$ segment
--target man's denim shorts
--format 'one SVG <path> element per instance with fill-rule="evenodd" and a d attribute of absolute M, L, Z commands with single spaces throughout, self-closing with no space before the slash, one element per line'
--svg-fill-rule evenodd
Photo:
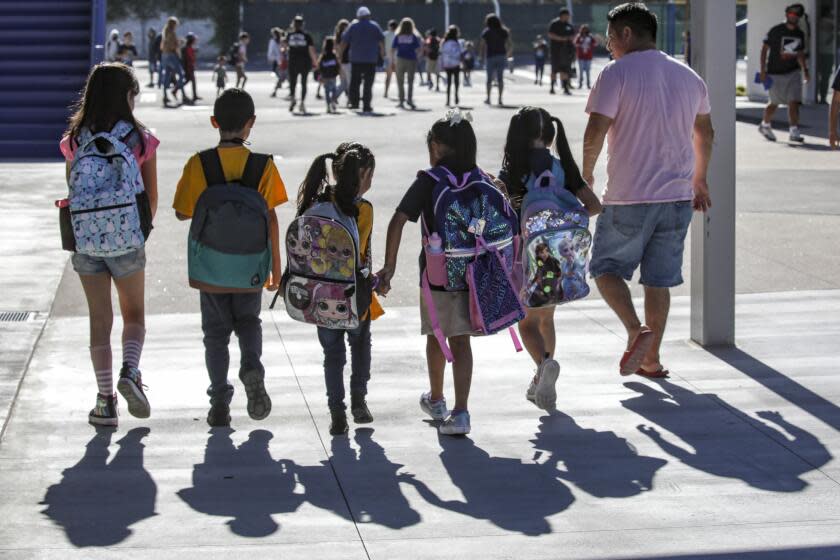
<path fill-rule="evenodd" d="M 106 273 L 110 274 L 114 278 L 121 278 L 129 276 L 139 271 L 144 270 L 146 262 L 145 249 L 142 247 L 138 249 L 126 254 L 114 257 L 97 257 L 76 253 L 72 255 L 72 264 L 75 271 L 81 275 L 92 275 Z"/>
<path fill-rule="evenodd" d="M 590 272 L 593 278 L 607 274 L 621 277 L 629 281 L 637 268 L 641 267 L 640 284 L 651 287 L 669 288 L 683 284 L 682 269 L 685 237 L 692 218 L 693 209 L 691 201 L 624 205 L 605 205 L 603 213 L 598 217 L 593 244 Z"/>

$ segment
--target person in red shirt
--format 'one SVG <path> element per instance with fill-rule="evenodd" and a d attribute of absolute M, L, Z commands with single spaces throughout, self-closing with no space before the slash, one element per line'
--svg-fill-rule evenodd
<path fill-rule="evenodd" d="M 584 24 L 580 28 L 579 32 L 574 41 L 579 67 L 578 79 L 579 79 L 578 89 L 582 89 L 583 85 L 584 75 L 585 73 L 587 88 L 591 90 L 591 66 L 594 49 L 598 44 L 597 40 L 590 32 L 589 26 Z"/>
<path fill-rule="evenodd" d="M 192 99 L 189 104 L 194 103 L 201 98 L 197 95 L 196 87 L 197 88 L 195 75 L 196 65 L 197 35 L 189 32 L 186 37 L 185 45 L 182 54 L 184 65 L 186 83 L 192 83 Z"/>

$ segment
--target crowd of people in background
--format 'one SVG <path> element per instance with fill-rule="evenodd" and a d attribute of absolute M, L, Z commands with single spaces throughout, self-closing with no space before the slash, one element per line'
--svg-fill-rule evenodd
<path fill-rule="evenodd" d="M 414 96 L 415 86 L 446 94 L 446 107 L 460 106 L 461 87 L 472 87 L 472 72 L 479 67 L 487 70 L 485 103 L 490 105 L 493 86 L 497 91 L 497 103 L 503 104 L 505 70 L 513 71 L 513 36 L 498 15 L 491 13 L 485 18 L 483 31 L 475 41 L 465 38 L 457 25 L 449 25 L 443 33 L 434 27 L 422 32 L 412 19 L 389 20 L 383 29 L 373 18 L 370 10 L 363 6 L 357 10 L 355 20 L 339 19 L 332 33 L 318 43 L 306 28 L 303 16 L 295 16 L 287 27 L 271 27 L 265 56 L 277 81 L 270 94 L 274 99 L 284 90 L 289 111 L 305 114 L 310 79 L 317 81 L 316 98 L 324 101 L 328 114 L 337 112 L 342 95 L 347 109 L 373 112 L 373 85 L 377 72 L 384 73 L 384 98 L 391 98 L 392 82 L 396 82 L 398 108 L 415 109 Z M 177 17 L 170 17 L 161 31 L 149 28 L 146 39 L 149 79 L 147 86 L 162 89 L 164 106 L 190 105 L 201 99 L 195 78 L 198 38 L 193 32 L 179 37 Z M 535 83 L 542 85 L 545 64 L 551 64 L 551 93 L 555 93 L 557 75 L 564 93 L 571 95 L 571 78 L 579 76 L 578 87 L 591 86 L 590 69 L 594 49 L 600 44 L 585 24 L 578 29 L 571 25 L 569 11 L 563 8 L 548 29 L 548 40 L 539 34 L 534 43 Z M 220 52 L 212 68 L 217 97 L 228 87 L 246 88 L 251 35 L 243 31 L 229 48 Z M 132 65 L 139 55 L 130 31 L 122 34 L 113 29 L 105 47 L 107 61 Z M 236 81 L 228 79 L 229 72 L 235 75 Z"/>

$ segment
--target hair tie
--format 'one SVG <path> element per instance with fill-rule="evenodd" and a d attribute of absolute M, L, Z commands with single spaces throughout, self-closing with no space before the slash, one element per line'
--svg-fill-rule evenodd
<path fill-rule="evenodd" d="M 470 123 L 474 122 L 471 112 L 467 111 L 463 111 L 459 108 L 454 109 L 450 109 L 444 116 L 444 120 L 448 121 L 450 127 L 460 124 L 463 121 Z"/>

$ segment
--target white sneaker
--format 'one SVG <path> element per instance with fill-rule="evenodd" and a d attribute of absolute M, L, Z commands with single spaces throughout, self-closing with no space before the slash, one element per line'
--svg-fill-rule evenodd
<path fill-rule="evenodd" d="M 301 102 L 299 106 L 299 110 L 300 114 L 306 114 L 305 102 Z"/>
<path fill-rule="evenodd" d="M 537 385 L 534 379 L 532 378 L 526 391 L 526 398 L 529 402 L 535 403 L 535 398 Z"/>
<path fill-rule="evenodd" d="M 791 127 L 789 133 L 789 141 L 792 142 L 803 143 L 804 139 L 800 131 L 799 127 Z"/>
<path fill-rule="evenodd" d="M 439 427 L 439 433 L 443 435 L 464 435 L 469 434 L 471 429 L 470 424 L 470 416 L 468 412 L 464 411 L 459 413 L 456 415 L 450 415 Z"/>
<path fill-rule="evenodd" d="M 431 392 L 426 392 L 421 395 L 420 402 L 420 408 L 433 419 L 439 421 L 445 420 L 449 413 L 446 404 L 445 397 L 439 401 L 435 402 L 431 400 Z"/>
<path fill-rule="evenodd" d="M 552 358 L 548 358 L 542 363 L 538 369 L 538 380 L 536 385 L 534 402 L 540 408 L 547 410 L 554 410 L 556 403 L 556 390 L 555 385 L 560 373 L 560 366 L 558 362 Z"/>
<path fill-rule="evenodd" d="M 765 125 L 763 122 L 759 127 L 759 133 L 763 135 L 767 140 L 772 141 L 776 141 L 776 137 L 772 130 L 772 127 L 769 125 Z"/>

